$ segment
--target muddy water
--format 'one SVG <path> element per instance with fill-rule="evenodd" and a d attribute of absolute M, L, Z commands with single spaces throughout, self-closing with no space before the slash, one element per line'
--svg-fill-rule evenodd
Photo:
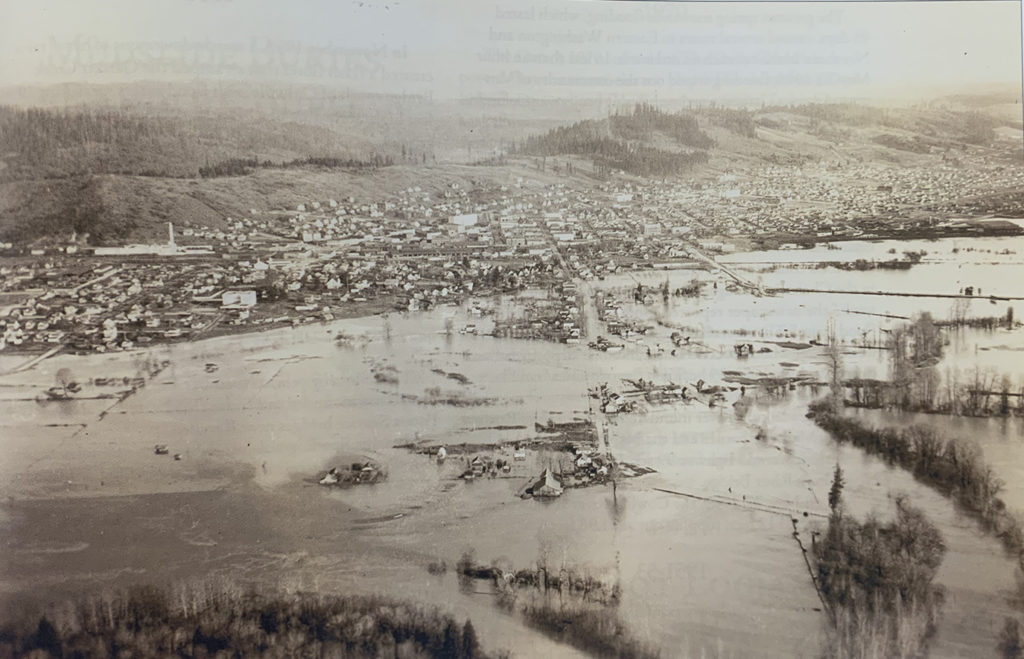
<path fill-rule="evenodd" d="M 904 494 L 940 528 L 948 549 L 936 580 L 947 589 L 947 599 L 931 655 L 967 657 L 983 654 L 992 646 L 1005 616 L 1014 614 L 1007 602 L 1017 561 L 1005 554 L 1000 543 L 984 533 L 977 523 L 957 511 L 949 499 L 915 481 L 910 475 L 852 447 L 836 445 L 799 413 L 807 407 L 799 395 L 771 412 L 771 418 L 765 418 L 770 437 L 791 447 L 794 453 L 807 462 L 811 487 L 819 493 L 827 491 L 828 475 L 822 471 L 830 464 L 840 463 L 846 477 L 844 499 L 849 509 L 859 516 L 876 514 L 883 518 L 892 512 L 892 497 Z M 998 467 L 997 456 L 986 448 L 986 458 Z M 862 411 L 864 415 L 888 423 L 891 419 Z"/>
<path fill-rule="evenodd" d="M 655 491 L 653 487 L 699 492 L 715 485 L 715 474 L 732 463 L 753 472 L 778 452 L 749 444 L 753 431 L 730 410 L 668 409 L 618 423 L 610 432 L 614 449 L 665 472 L 622 485 L 617 496 L 602 488 L 572 491 L 548 505 L 513 497 L 521 483 L 502 479 L 464 484 L 429 460 L 391 447 L 420 437 L 454 443 L 530 437 L 531 430 L 476 430 L 569 418 L 587 412 L 586 386 L 618 376 L 688 378 L 684 362 L 636 364 L 636 355 L 599 356 L 585 348 L 438 334 L 445 313 L 392 319 L 389 340 L 379 319 L 345 323 L 347 331 L 374 337 L 364 349 L 339 349 L 322 326 L 173 348 L 167 354 L 175 365 L 96 422 L 85 409 L 71 412 L 87 429 L 45 428 L 45 438 L 12 450 L 20 477 L 7 488 L 10 496 L 31 498 L 10 504 L 5 590 L 13 601 L 40 583 L 55 593 L 141 579 L 170 579 L 193 573 L 247 577 L 284 573 L 306 585 L 381 588 L 458 609 L 468 596 L 422 569 L 429 560 L 453 561 L 470 549 L 481 559 L 525 567 L 542 558 L 551 565 L 579 565 L 623 583 L 622 614 L 641 638 L 681 653 L 747 657 L 754 649 L 771 656 L 812 656 L 818 646 L 819 606 L 785 517 L 703 503 Z M 389 466 L 389 480 L 374 487 L 331 493 L 305 481 L 316 472 L 351 454 L 372 457 Z M 409 400 L 432 387 L 490 401 L 488 405 L 453 409 Z M 21 436 L 51 407 L 13 402 L 11 434 Z M 371 373 L 381 363 L 396 367 L 398 384 L 376 383 Z M 71 361 L 79 372 L 114 368 L 105 357 Z M 157 441 L 184 455 L 179 463 L 151 453 Z M 462 373 L 472 383 L 464 386 L 433 371 Z M 511 649 L 532 653 L 512 636 Z M 207 361 L 220 365 L 214 374 L 205 371 Z M 788 487 L 771 500 L 789 500 Z"/>
<path fill-rule="evenodd" d="M 984 544 L 971 540 L 970 535 L 980 533 L 976 526 L 965 519 L 946 520 L 950 526 L 943 530 L 952 550 L 962 552 L 962 556 L 949 555 L 940 577 L 951 589 L 955 597 L 953 605 L 972 615 L 954 619 L 947 615 L 939 638 L 951 639 L 970 625 L 979 625 L 995 634 L 998 621 L 981 615 L 979 610 L 970 611 L 967 606 L 986 608 L 983 597 L 986 592 L 995 593 L 1004 610 L 1006 597 L 1015 586 L 1016 560 L 982 548 Z M 918 424 L 930 426 L 947 436 L 958 436 L 977 443 L 981 448 L 986 462 L 1003 482 L 1004 488 L 1000 496 L 1019 517 L 1024 509 L 1024 427 L 1021 418 L 970 418 L 876 410 L 857 410 L 855 414 L 869 423 L 887 426 Z M 969 647 L 960 642 L 961 656 L 970 656 Z M 1020 613 L 1006 609 L 1005 616 L 1016 615 Z M 964 559 L 954 563 L 953 558 Z M 1000 611 L 993 606 L 993 613 Z"/>
<path fill-rule="evenodd" d="M 125 583 L 205 577 L 283 583 L 300 589 L 388 592 L 478 618 L 484 637 L 523 656 L 571 654 L 490 607 L 489 595 L 459 588 L 452 576 L 431 576 L 424 565 L 473 551 L 479 560 L 514 565 L 579 565 L 623 584 L 622 615 L 637 635 L 665 649 L 668 656 L 817 656 L 824 617 L 792 533 L 794 516 L 805 541 L 820 519 L 833 465 L 840 461 L 847 476 L 847 500 L 855 514 L 891 514 L 893 493 L 904 491 L 940 525 L 950 548 L 940 577 L 950 594 L 934 655 L 969 656 L 992 646 L 1005 609 L 1001 601 L 1013 568 L 996 545 L 941 497 L 874 459 L 835 444 L 802 416 L 812 393 L 798 390 L 776 398 L 750 390 L 752 404 L 733 407 L 738 391 L 722 406 L 680 405 L 609 419 L 611 448 L 621 460 L 654 467 L 659 472 L 623 483 L 614 497 L 609 488 L 574 490 L 548 505 L 513 497 L 522 480 L 457 481 L 456 469 L 392 447 L 418 438 L 454 443 L 524 438 L 535 421 L 568 419 L 588 413 L 587 387 L 624 378 L 720 382 L 724 370 L 773 375 L 803 373 L 823 379 L 826 365 L 820 348 L 794 349 L 770 343 L 774 351 L 739 360 L 732 351 L 737 323 L 760 340 L 805 340 L 824 333 L 824 315 L 832 311 L 847 339 L 889 325 L 891 319 L 844 313 L 843 308 L 882 313 L 910 308 L 905 300 L 809 295 L 759 299 L 727 292 L 723 281 L 703 299 L 626 306 L 635 317 L 693 326 L 705 349 L 647 358 L 646 347 L 668 346 L 669 326 L 614 355 L 568 346 L 442 333 L 446 319 L 489 326 L 457 309 L 340 322 L 160 349 L 172 366 L 127 400 L 37 404 L 8 394 L 49 386 L 58 367 L 70 366 L 79 377 L 134 374 L 132 356 L 59 357 L 6 379 L 3 422 L 2 591 L 5 606 Z M 330 492 L 308 482 L 316 472 L 355 456 L 367 456 L 388 466 L 389 479 L 373 487 Z M 843 362 L 849 372 L 885 374 L 884 354 L 850 348 Z M 1008 425 L 984 446 L 988 456 L 1005 446 L 1004 473 L 1010 475 L 1018 426 Z M 426 405 L 415 399 L 435 388 L 486 403 L 468 407 Z M 994 347 L 1019 338 L 970 334 L 963 355 L 988 355 L 978 344 Z M 663 282 L 664 273 L 640 273 L 600 283 L 611 288 Z M 340 327 L 357 338 L 354 347 L 338 348 L 332 339 Z M 165 442 L 181 461 L 153 455 L 153 444 Z M 390 367 L 398 382 L 378 382 L 372 373 Z M 529 465 L 539 472 L 547 458 L 533 453 Z M 434 371 L 465 375 L 467 386 Z M 680 286 L 696 273 L 671 273 Z"/>

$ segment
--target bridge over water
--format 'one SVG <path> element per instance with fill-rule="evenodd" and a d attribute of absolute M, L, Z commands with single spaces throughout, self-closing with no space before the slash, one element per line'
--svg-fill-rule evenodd
<path fill-rule="evenodd" d="M 737 284 L 759 296 L 764 294 L 764 292 L 759 284 L 738 273 L 734 270 L 720 263 L 712 257 L 705 254 L 698 249 L 692 246 L 687 248 L 688 254 L 693 258 L 708 265 L 713 270 L 718 270 L 730 278 Z"/>

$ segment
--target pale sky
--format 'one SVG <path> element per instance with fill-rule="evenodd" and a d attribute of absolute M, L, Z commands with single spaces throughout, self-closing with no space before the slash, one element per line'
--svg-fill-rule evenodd
<path fill-rule="evenodd" d="M 954 89 L 966 84 L 1021 83 L 1021 3 L 1008 1 L 937 2 L 683 3 L 457 0 L 80 0 L 5 1 L 0 20 L 0 86 L 37 83 L 215 79 L 313 82 L 364 91 L 430 93 L 442 97 L 483 95 L 557 97 L 608 95 L 639 96 L 874 96 L 920 88 Z"/>

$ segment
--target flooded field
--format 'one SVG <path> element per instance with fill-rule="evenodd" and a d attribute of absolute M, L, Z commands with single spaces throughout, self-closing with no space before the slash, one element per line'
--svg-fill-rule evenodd
<path fill-rule="evenodd" d="M 725 278 L 702 271 L 626 273 L 589 285 L 624 294 L 637 286 L 682 285 L 694 277 L 711 281 L 701 297 L 624 303 L 623 312 L 655 327 L 615 354 L 569 345 L 485 337 L 491 322 L 455 308 L 360 319 L 164 347 L 151 352 L 170 365 L 127 399 L 36 402 L 35 394 L 51 385 L 59 368 L 70 368 L 78 379 L 135 376 L 138 355 L 59 356 L 1 380 L 0 583 L 3 610 L 122 584 L 210 577 L 227 581 L 277 583 L 306 590 L 389 593 L 472 616 L 487 643 L 520 656 L 575 656 L 491 605 L 489 594 L 461 588 L 452 574 L 431 575 L 425 566 L 472 551 L 482 563 L 576 565 L 622 584 L 621 615 L 636 634 L 674 656 L 818 656 L 825 618 L 794 535 L 794 522 L 805 539 L 822 522 L 833 466 L 839 461 L 847 477 L 846 501 L 856 515 L 891 515 L 894 494 L 904 491 L 940 527 L 950 548 L 938 578 L 949 593 L 932 656 L 976 656 L 994 647 L 1015 563 L 946 499 L 879 460 L 833 442 L 803 414 L 820 391 L 805 386 L 772 394 L 758 387 L 726 391 L 724 403 L 711 407 L 698 401 L 645 407 L 641 413 L 606 417 L 596 412 L 587 390 L 603 382 L 620 388 L 622 377 L 680 384 L 721 383 L 726 370 L 756 377 L 802 375 L 822 383 L 828 376 L 822 341 L 831 316 L 847 346 L 843 364 L 848 376 L 886 377 L 886 351 L 853 346 L 876 339 L 917 310 L 948 318 L 953 300 L 814 294 L 761 297 L 728 290 Z M 459 480 L 457 468 L 395 446 L 420 440 L 448 444 L 516 441 L 533 435 L 533 424 L 592 416 L 608 424 L 609 447 L 618 460 L 651 467 L 657 472 L 609 486 L 569 490 L 551 503 L 518 499 L 522 478 Z M 966 250 L 1024 250 L 1018 241 L 947 241 L 899 245 L 930 252 L 923 263 L 904 273 L 782 268 L 756 272 L 772 255 L 736 255 L 733 261 L 770 285 L 952 293 L 969 284 L 995 295 L 1020 295 L 1014 268 L 1024 269 L 1024 257 Z M 931 418 L 925 419 L 979 438 L 987 460 L 1005 481 L 1011 507 L 1024 508 L 1019 420 Z M 947 350 L 950 363 L 1019 372 L 1023 332 L 964 330 Z M 315 485 L 315 475 L 355 455 L 387 466 L 386 482 L 336 490 Z M 676 327 L 688 328 L 703 347 L 648 357 L 647 348 L 669 347 Z M 886 259 L 890 244 L 861 242 L 847 257 Z M 969 315 L 1000 315 L 1013 303 L 969 300 Z M 739 359 L 732 344 L 750 340 L 772 350 Z M 430 390 L 473 405 L 424 404 Z M 546 456 L 531 452 L 528 465 L 539 475 Z M 882 423 L 902 421 L 890 413 L 862 412 Z M 816 250 L 823 260 L 855 248 L 842 245 L 840 250 Z M 481 335 L 444 331 L 476 323 Z M 590 337 L 604 331 L 587 310 Z M 155 443 L 182 458 L 154 454 Z M 338 345 L 339 330 L 352 339 Z"/>

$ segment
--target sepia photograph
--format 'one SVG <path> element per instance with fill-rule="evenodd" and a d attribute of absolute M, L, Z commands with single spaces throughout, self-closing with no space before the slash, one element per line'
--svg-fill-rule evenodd
<path fill-rule="evenodd" d="M 256 658 L 1007 659 L 1024 657 L 1024 108 L 1021 1 L 864 2 L 512 0 L 11 0 L 0 7 L 0 658 Z"/>

